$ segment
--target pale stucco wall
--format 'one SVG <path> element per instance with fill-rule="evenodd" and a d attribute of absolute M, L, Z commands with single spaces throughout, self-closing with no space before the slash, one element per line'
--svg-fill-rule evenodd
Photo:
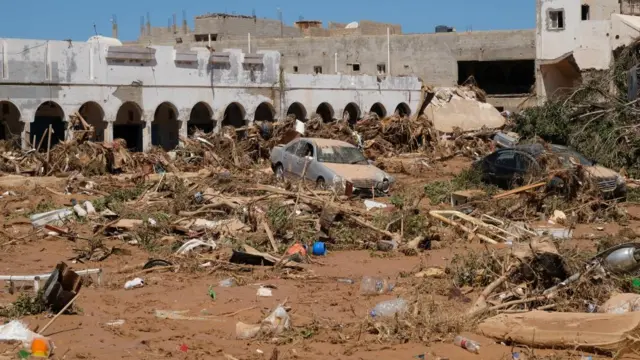
<path fill-rule="evenodd" d="M 288 74 L 280 71 L 280 52 L 265 50 L 262 62 L 257 69 L 251 70 L 241 50 L 234 49 L 218 50 L 229 53 L 229 63 L 222 65 L 210 64 L 210 51 L 202 48 L 193 48 L 197 53 L 197 64 L 181 65 L 175 62 L 175 48 L 167 46 L 155 46 L 155 60 L 146 64 L 134 63 L 116 64 L 106 58 L 109 46 L 97 43 L 14 39 L 0 38 L 0 102 L 7 101 L 16 106 L 20 113 L 20 121 L 26 124 L 23 138 L 28 136 L 29 125 L 34 119 L 37 110 L 44 102 L 53 101 L 61 107 L 65 120 L 87 102 L 96 102 L 102 111 L 108 133 L 112 130 L 113 124 L 122 105 L 129 102 L 135 103 L 142 113 L 144 147 L 148 148 L 156 110 L 165 102 L 174 110 L 182 133 L 186 132 L 186 123 L 194 106 L 203 102 L 212 112 L 212 118 L 219 121 L 230 104 L 239 103 L 246 113 L 245 120 L 252 121 L 258 105 L 265 102 L 273 106 L 277 117 L 281 117 L 292 103 L 301 102 L 310 117 L 321 102 L 332 106 L 336 118 L 340 116 L 348 103 L 354 102 L 364 115 L 376 101 L 382 103 L 390 114 L 400 103 L 406 103 L 414 113 L 420 100 L 421 83 L 417 77 L 390 77 L 378 80 L 376 76 L 319 75 Z M 109 140 L 112 136 L 106 132 L 105 139 Z"/>

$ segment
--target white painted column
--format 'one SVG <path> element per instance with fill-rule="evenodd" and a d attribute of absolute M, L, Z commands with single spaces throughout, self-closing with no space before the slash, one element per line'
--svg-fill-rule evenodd
<path fill-rule="evenodd" d="M 142 119 L 143 122 L 144 120 L 144 127 L 142 137 L 142 150 L 146 152 L 147 151 L 152 147 L 152 137 L 151 135 L 152 121 L 147 121 L 146 119 Z"/>
<path fill-rule="evenodd" d="M 105 143 L 109 143 L 113 142 L 114 138 L 113 137 L 113 129 L 114 121 L 107 121 L 107 125 L 105 129 L 104 128 L 104 133 L 103 138 Z"/>

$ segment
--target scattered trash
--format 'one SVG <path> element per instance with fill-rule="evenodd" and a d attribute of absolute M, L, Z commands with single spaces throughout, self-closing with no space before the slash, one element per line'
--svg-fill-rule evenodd
<path fill-rule="evenodd" d="M 336 282 L 348 284 L 352 285 L 356 282 L 352 279 L 348 278 L 341 278 L 336 280 L 338 281 Z"/>
<path fill-rule="evenodd" d="M 432 267 L 425 270 L 419 272 L 414 275 L 415 277 L 420 278 L 439 278 L 444 277 L 446 273 L 444 269 L 439 268 L 435 267 Z"/>
<path fill-rule="evenodd" d="M 104 324 L 107 326 L 109 326 L 116 327 L 121 326 L 125 324 L 125 320 L 121 319 L 117 319 L 119 320 L 110 321 Z"/>
<path fill-rule="evenodd" d="M 385 293 L 393 291 L 394 285 L 389 283 L 387 280 L 380 278 L 367 276 L 363 276 L 360 287 L 360 293 L 364 295 L 376 295 Z"/>
<path fill-rule="evenodd" d="M 620 294 L 615 294 L 599 307 L 598 312 L 602 313 L 617 314 L 624 314 L 624 313 L 640 311 L 640 294 L 626 293 L 622 293 Z"/>
<path fill-rule="evenodd" d="M 364 200 L 364 204 L 367 210 L 368 211 L 372 209 L 386 208 L 389 205 L 382 203 L 367 199 L 368 200 Z"/>
<path fill-rule="evenodd" d="M 181 311 L 173 310 L 155 310 L 155 317 L 162 319 L 180 320 L 199 321 L 217 321 L 221 322 L 223 320 L 217 317 L 207 316 L 188 316 L 183 314 L 188 314 L 189 310 L 179 310 Z"/>
<path fill-rule="evenodd" d="M 30 216 L 30 219 L 34 228 L 38 228 L 42 227 L 47 224 L 60 225 L 67 218 L 73 214 L 73 211 L 65 208 L 66 209 L 59 209 L 37 214 Z"/>
<path fill-rule="evenodd" d="M 462 336 L 459 335 L 454 338 L 453 344 L 457 346 L 461 347 L 469 351 L 470 352 L 478 354 L 480 349 L 480 344 L 472 340 Z"/>
<path fill-rule="evenodd" d="M 326 254 L 325 242 L 316 241 L 313 245 L 312 251 L 313 255 L 318 256 L 325 256 Z"/>
<path fill-rule="evenodd" d="M 209 296 L 212 300 L 216 300 L 216 295 L 215 291 L 214 291 L 212 286 L 210 286 L 208 290 L 208 294 Z"/>
<path fill-rule="evenodd" d="M 291 327 L 291 321 L 289 315 L 284 307 L 278 306 L 268 317 L 263 320 L 261 324 L 257 325 L 248 324 L 240 322 L 236 323 L 236 337 L 239 339 L 250 339 L 256 337 L 259 333 L 276 336 L 287 330 Z"/>
<path fill-rule="evenodd" d="M 145 263 L 142 268 L 143 270 L 150 269 L 156 267 L 167 267 L 172 266 L 174 265 L 170 262 L 165 260 L 159 259 L 152 259 Z"/>
<path fill-rule="evenodd" d="M 377 243 L 377 249 L 380 251 L 384 251 L 386 252 L 393 251 L 397 250 L 398 246 L 398 244 L 396 240 L 379 240 Z"/>
<path fill-rule="evenodd" d="M 206 242 L 199 239 L 192 239 L 183 244 L 177 251 L 176 249 L 176 254 L 181 254 L 179 255 L 185 254 L 189 252 L 198 247 L 207 247 L 211 250 L 215 250 L 217 246 L 215 242 L 212 240 L 210 240 Z"/>
<path fill-rule="evenodd" d="M 223 287 L 232 287 L 236 285 L 236 280 L 233 278 L 226 278 L 228 279 L 221 280 L 218 284 L 218 286 Z"/>
<path fill-rule="evenodd" d="M 258 287 L 257 294 L 255 294 L 259 297 L 271 297 L 272 295 L 272 291 L 270 288 L 264 287 L 260 287 L 259 289 Z"/>
<path fill-rule="evenodd" d="M 125 289 L 128 290 L 136 288 L 143 287 L 144 285 L 144 280 L 141 278 L 134 278 L 134 279 L 127 281 L 124 286 Z"/>
<path fill-rule="evenodd" d="M 383 301 L 377 304 L 370 312 L 370 317 L 391 317 L 397 314 L 404 313 L 407 309 L 408 305 L 405 299 L 398 298 L 398 299 Z"/>
<path fill-rule="evenodd" d="M 87 211 L 79 204 L 75 204 L 73 207 L 73 208 L 75 212 L 78 217 L 83 218 L 87 216 Z"/>

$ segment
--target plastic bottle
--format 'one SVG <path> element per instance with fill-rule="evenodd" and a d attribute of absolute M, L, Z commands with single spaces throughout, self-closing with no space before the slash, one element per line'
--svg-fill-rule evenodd
<path fill-rule="evenodd" d="M 473 353 L 474 353 L 478 354 L 480 349 L 480 344 L 472 340 L 459 335 L 455 337 L 454 341 L 454 345 L 459 346 Z"/>
<path fill-rule="evenodd" d="M 87 216 L 87 212 L 85 209 L 84 210 L 80 204 L 76 204 L 73 208 L 77 215 L 77 216 L 82 218 Z"/>
<path fill-rule="evenodd" d="M 397 313 L 401 313 L 407 310 L 407 303 L 403 298 L 394 299 L 381 302 L 376 305 L 373 310 L 370 311 L 370 315 L 373 317 L 392 317 Z"/>
<path fill-rule="evenodd" d="M 92 215 L 96 213 L 95 207 L 93 205 L 90 201 L 85 201 L 84 204 L 83 204 L 86 209 L 87 214 Z"/>
<path fill-rule="evenodd" d="M 221 280 L 218 284 L 218 286 L 223 287 L 232 287 L 236 285 L 236 282 L 234 278 L 226 278 L 228 279 Z"/>
<path fill-rule="evenodd" d="M 135 288 L 144 286 L 144 280 L 141 278 L 136 278 L 132 280 L 126 282 L 124 288 L 127 290 Z"/>
<path fill-rule="evenodd" d="M 337 282 L 342 283 L 349 284 L 353 284 L 355 283 L 354 280 L 353 280 L 349 278 L 341 278 L 337 279 Z"/>
<path fill-rule="evenodd" d="M 361 294 L 366 295 L 371 295 L 382 294 L 387 292 L 391 292 L 394 286 L 386 280 L 382 278 L 371 277 L 369 276 L 364 276 L 362 279 L 360 289 Z"/>

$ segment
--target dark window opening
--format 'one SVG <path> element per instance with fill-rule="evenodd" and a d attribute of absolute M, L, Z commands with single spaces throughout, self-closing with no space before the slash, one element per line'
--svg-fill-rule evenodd
<path fill-rule="evenodd" d="M 198 42 L 204 42 L 209 40 L 209 36 L 211 37 L 211 41 L 217 41 L 217 34 L 195 34 L 194 37 L 195 41 Z"/>
<path fill-rule="evenodd" d="M 143 130 L 144 126 L 141 124 L 113 124 L 113 139 L 121 139 L 125 140 L 127 146 L 130 151 L 139 152 L 143 150 L 142 146 L 143 142 Z"/>
<path fill-rule="evenodd" d="M 502 112 L 504 111 L 504 107 L 502 106 L 498 106 L 494 108 L 496 108 L 496 110 L 499 110 L 497 111 Z"/>
<path fill-rule="evenodd" d="M 379 75 L 387 74 L 386 73 L 386 64 L 378 64 L 377 67 L 377 71 Z"/>
<path fill-rule="evenodd" d="M 352 68 L 352 72 L 353 71 L 357 72 L 360 71 L 360 64 L 356 63 L 352 64 L 351 63 Z"/>
<path fill-rule="evenodd" d="M 293 71 L 294 73 L 298 73 L 299 69 L 298 66 L 293 66 Z"/>
<path fill-rule="evenodd" d="M 589 20 L 590 18 L 590 9 L 589 5 L 582 5 L 581 8 L 581 14 L 582 20 Z"/>
<path fill-rule="evenodd" d="M 548 28 L 551 29 L 558 29 L 556 30 L 564 29 L 564 11 L 562 10 L 558 10 L 554 11 L 549 11 L 548 13 L 549 17 L 549 21 Z"/>
<path fill-rule="evenodd" d="M 322 66 L 314 66 L 314 73 L 317 74 L 322 74 Z"/>
<path fill-rule="evenodd" d="M 482 89 L 489 95 L 524 94 L 530 93 L 535 81 L 535 60 L 507 60 L 503 61 L 458 61 L 458 84 L 462 86 L 472 75 L 478 86 Z"/>

